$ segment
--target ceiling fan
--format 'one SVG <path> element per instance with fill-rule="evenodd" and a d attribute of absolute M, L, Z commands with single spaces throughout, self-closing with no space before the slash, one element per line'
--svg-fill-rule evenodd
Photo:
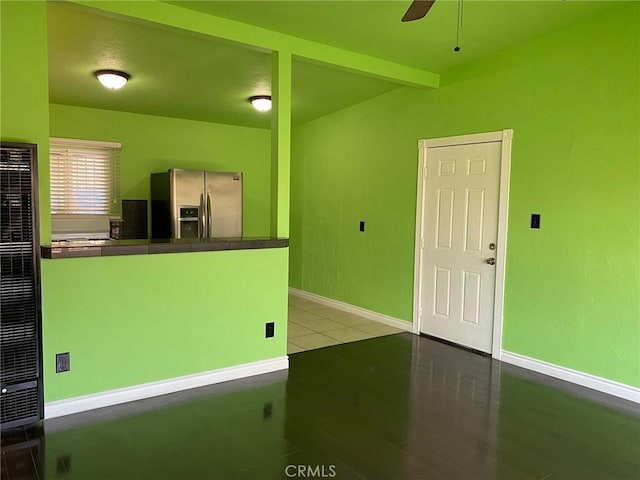
<path fill-rule="evenodd" d="M 428 12 L 435 2 L 435 0 L 413 0 L 413 1 L 406 12 L 402 18 L 402 22 L 407 22 L 417 20 L 425 17 Z"/>
<path fill-rule="evenodd" d="M 421 18 L 425 17 L 435 2 L 435 0 L 413 0 L 407 11 L 402 18 L 402 22 L 408 22 L 421 19 Z M 463 0 L 458 0 L 458 10 L 456 36 L 456 45 L 454 49 L 455 52 L 459 52 L 461 49 L 459 45 L 460 32 L 462 25 L 462 18 Z"/>

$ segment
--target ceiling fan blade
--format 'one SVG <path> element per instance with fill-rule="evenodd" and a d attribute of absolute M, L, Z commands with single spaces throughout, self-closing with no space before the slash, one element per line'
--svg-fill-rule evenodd
<path fill-rule="evenodd" d="M 402 22 L 407 22 L 417 20 L 423 18 L 428 12 L 432 6 L 435 2 L 435 0 L 414 0 L 402 18 Z"/>

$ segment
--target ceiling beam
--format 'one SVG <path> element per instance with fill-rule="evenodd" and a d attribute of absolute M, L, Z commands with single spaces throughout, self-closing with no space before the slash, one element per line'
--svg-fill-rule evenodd
<path fill-rule="evenodd" d="M 275 51 L 286 51 L 295 56 L 333 65 L 345 69 L 359 72 L 375 77 L 407 85 L 434 88 L 439 88 L 440 77 L 438 74 L 339 48 L 284 34 L 263 28 L 203 13 L 159 1 L 115 1 L 71 0 L 73 3 L 100 10 L 109 14 L 120 15 L 158 24 L 177 28 L 243 44 L 249 47 Z"/>

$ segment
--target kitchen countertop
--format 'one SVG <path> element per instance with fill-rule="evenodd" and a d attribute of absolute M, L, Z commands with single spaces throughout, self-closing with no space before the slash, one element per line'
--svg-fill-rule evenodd
<path fill-rule="evenodd" d="M 289 246 L 289 238 L 265 237 L 242 237 L 237 238 L 185 239 L 153 239 L 131 240 L 107 240 L 67 241 L 53 242 L 49 245 L 41 245 L 41 257 L 47 259 L 132 255 L 139 255 L 165 253 L 176 253 L 233 250 L 274 248 L 283 248 Z"/>

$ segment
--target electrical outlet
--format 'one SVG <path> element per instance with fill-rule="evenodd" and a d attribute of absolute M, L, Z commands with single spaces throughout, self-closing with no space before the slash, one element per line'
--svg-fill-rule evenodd
<path fill-rule="evenodd" d="M 57 457 L 56 462 L 56 473 L 59 475 L 63 475 L 69 473 L 71 469 L 71 454 L 64 454 L 66 455 L 61 455 Z"/>
<path fill-rule="evenodd" d="M 272 415 L 273 407 L 271 402 L 268 402 L 264 404 L 263 409 L 263 419 L 267 419 L 271 417 Z"/>
<path fill-rule="evenodd" d="M 275 333 L 275 326 L 274 322 L 269 322 L 265 324 L 265 338 L 269 338 L 274 337 Z"/>
<path fill-rule="evenodd" d="M 56 354 L 56 373 L 60 373 L 70 371 L 70 352 L 65 352 L 67 353 L 62 353 Z"/>

